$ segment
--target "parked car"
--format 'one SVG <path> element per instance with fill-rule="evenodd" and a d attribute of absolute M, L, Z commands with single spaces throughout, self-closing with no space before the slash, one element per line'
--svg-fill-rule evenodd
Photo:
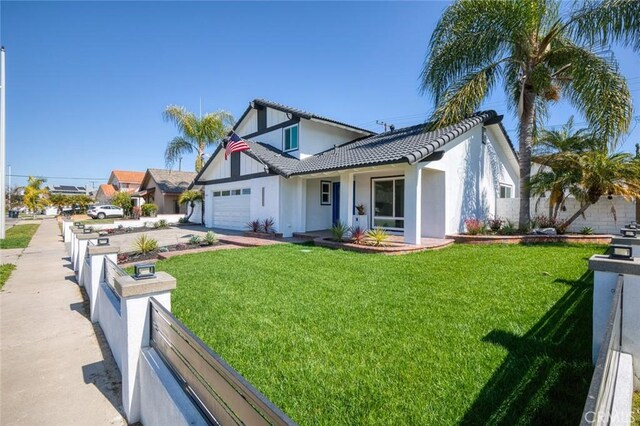
<path fill-rule="evenodd" d="M 94 219 L 103 219 L 109 217 L 124 217 L 124 212 L 122 208 L 112 205 L 102 205 L 100 206 L 92 206 L 87 212 L 88 216 Z"/>

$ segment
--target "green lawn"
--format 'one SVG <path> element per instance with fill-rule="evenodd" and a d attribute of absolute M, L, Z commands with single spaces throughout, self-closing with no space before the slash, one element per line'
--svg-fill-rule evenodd
<path fill-rule="evenodd" d="M 26 248 L 28 245 L 32 237 L 38 228 L 40 224 L 29 224 L 25 225 L 17 225 L 6 230 L 5 239 L 0 239 L 0 249 L 21 248 Z"/>
<path fill-rule="evenodd" d="M 106 218 L 104 219 L 90 219 L 81 221 L 81 223 L 86 225 L 105 224 L 113 224 L 115 219 L 111 218 Z"/>
<path fill-rule="evenodd" d="M 635 392 L 633 398 L 632 423 L 633 426 L 640 426 L 640 392 Z"/>
<path fill-rule="evenodd" d="M 592 254 L 604 252 L 604 246 L 485 246 L 457 245 L 442 250 L 398 256 L 368 255 L 307 246 L 281 245 L 258 248 L 210 252 L 171 258 L 156 265 L 176 277 L 179 283 L 172 297 L 173 311 L 181 320 L 288 415 L 301 424 L 544 424 L 578 424 L 591 378 L 591 324 L 592 276 L 587 273 L 587 260 Z"/>
<path fill-rule="evenodd" d="M 15 269 L 15 265 L 11 264 L 0 264 L 0 289 L 2 288 L 8 279 L 11 274 L 11 272 Z"/>

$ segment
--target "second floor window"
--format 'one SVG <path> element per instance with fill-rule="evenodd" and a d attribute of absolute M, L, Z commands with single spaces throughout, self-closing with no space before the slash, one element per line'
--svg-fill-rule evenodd
<path fill-rule="evenodd" d="M 298 149 L 298 125 L 293 125 L 295 126 L 289 127 L 284 129 L 284 151 L 290 151 Z"/>

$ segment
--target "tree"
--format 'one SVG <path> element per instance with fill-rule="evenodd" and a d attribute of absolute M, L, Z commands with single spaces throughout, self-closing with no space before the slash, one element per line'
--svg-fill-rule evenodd
<path fill-rule="evenodd" d="M 69 196 L 62 194 L 51 194 L 49 198 L 50 204 L 57 208 L 58 209 L 57 214 L 62 214 L 63 208 L 68 205 L 71 204 Z"/>
<path fill-rule="evenodd" d="M 23 202 L 32 212 L 34 219 L 37 212 L 41 210 L 49 204 L 48 197 L 48 190 L 45 188 L 41 188 L 46 181 L 46 179 L 30 176 L 28 179 L 28 183 L 24 191 Z"/>
<path fill-rule="evenodd" d="M 130 194 L 124 191 L 118 191 L 111 199 L 112 204 L 119 207 L 123 209 L 125 215 L 130 215 L 133 204 L 132 199 Z"/>
<path fill-rule="evenodd" d="M 520 203 L 519 226 L 526 229 L 529 225 L 531 155 L 536 123 L 544 119 L 549 102 L 558 101 L 563 94 L 583 115 L 602 139 L 613 140 L 628 129 L 632 116 L 631 98 L 625 79 L 618 71 L 617 64 L 612 55 L 604 56 L 601 47 L 616 42 L 640 50 L 640 2 L 623 0 L 577 2 L 567 14 L 560 16 L 560 1 L 553 0 L 459 0 L 446 9 L 431 37 L 428 56 L 421 74 L 422 90 L 431 94 L 437 106 L 430 119 L 432 128 L 451 124 L 473 113 L 501 80 L 510 100 L 509 106 L 519 120 Z"/>
<path fill-rule="evenodd" d="M 179 204 L 184 204 L 188 203 L 191 208 L 190 212 L 186 217 L 187 222 L 194 211 L 195 205 L 195 201 L 199 201 L 203 199 L 201 191 L 195 190 L 185 190 L 180 196 L 178 200 Z"/>
<path fill-rule="evenodd" d="M 563 205 L 568 195 L 574 196 L 580 203 L 580 208 L 564 223 L 567 227 L 603 196 L 619 195 L 630 201 L 640 196 L 640 158 L 628 153 L 609 154 L 607 144 L 599 139 L 595 131 L 584 129 L 573 132 L 571 119 L 560 131 L 541 131 L 539 143 L 533 148 L 540 154 L 534 156 L 533 160 L 542 166 L 541 171 L 531 178 L 532 194 L 541 196 L 549 193 L 550 217 L 556 218 L 559 208 Z"/>
<path fill-rule="evenodd" d="M 184 154 L 196 152 L 195 171 L 199 172 L 203 165 L 203 157 L 205 148 L 219 142 L 228 132 L 234 121 L 232 115 L 222 110 L 217 112 L 206 114 L 198 118 L 194 113 L 188 111 L 183 107 L 173 105 L 167 107 L 163 114 L 165 120 L 174 123 L 181 134 L 175 137 L 169 142 L 165 151 L 165 160 L 168 167 L 171 167 Z"/>

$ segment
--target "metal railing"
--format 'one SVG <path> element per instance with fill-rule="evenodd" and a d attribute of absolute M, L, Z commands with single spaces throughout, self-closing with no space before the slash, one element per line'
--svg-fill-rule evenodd
<path fill-rule="evenodd" d="M 208 421 L 212 424 L 227 425 L 231 424 L 264 425 L 294 425 L 296 424 L 256 389 L 206 345 L 168 311 L 153 298 L 151 298 L 151 346 L 158 352 Z"/>
<path fill-rule="evenodd" d="M 115 296 L 120 301 L 120 297 L 115 288 L 115 281 L 116 277 L 121 277 L 130 276 L 126 272 L 110 259 L 105 256 L 104 261 L 104 281 Z"/>
<path fill-rule="evenodd" d="M 607 324 L 606 332 L 601 345 L 583 413 L 581 425 L 608 425 L 613 417 L 612 409 L 621 350 L 622 328 L 622 318 L 624 283 L 623 276 L 620 275 L 617 282 Z"/>

